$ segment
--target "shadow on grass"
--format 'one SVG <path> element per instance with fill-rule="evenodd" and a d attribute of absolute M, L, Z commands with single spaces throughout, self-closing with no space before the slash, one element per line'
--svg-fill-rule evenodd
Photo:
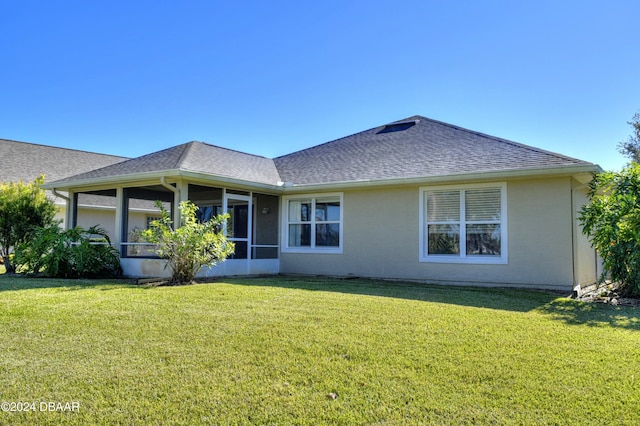
<path fill-rule="evenodd" d="M 109 290 L 117 288 L 129 287 L 144 288 L 146 287 L 134 285 L 131 280 L 111 279 L 78 279 L 38 278 L 24 276 L 20 275 L 0 274 L 0 292 L 7 291 L 16 291 L 23 290 L 44 289 L 63 288 L 67 290 L 81 290 L 81 289 L 102 287 L 102 290 Z"/>
<path fill-rule="evenodd" d="M 550 315 L 554 319 L 561 321 L 569 325 L 586 325 L 592 327 L 607 327 L 622 328 L 640 331 L 640 309 L 633 307 L 622 307 L 614 306 L 598 303 L 585 302 L 562 298 L 558 299 L 542 306 L 538 310 L 543 313 Z"/>
<path fill-rule="evenodd" d="M 481 308 L 519 312 L 539 312 L 570 325 L 582 325 L 621 328 L 640 330 L 640 309 L 629 307 L 618 307 L 577 301 L 553 292 L 505 288 L 467 287 L 433 285 L 407 282 L 361 279 L 341 279 L 317 277 L 294 277 L 280 276 L 264 278 L 238 278 L 219 280 L 222 282 L 239 285 L 276 287 L 386 297 Z"/>
<path fill-rule="evenodd" d="M 538 309 L 558 298 L 558 294 L 542 291 L 499 288 L 452 286 L 435 285 L 411 282 L 368 279 L 361 278 L 349 279 L 318 277 L 300 277 L 278 276 L 261 278 L 232 278 L 218 280 L 226 283 L 253 286 L 265 286 L 300 289 L 312 291 L 319 291 L 405 299 L 492 309 L 526 312 Z"/>
<path fill-rule="evenodd" d="M 367 279 L 345 279 L 318 277 L 269 276 L 263 277 L 223 278 L 215 280 L 206 280 L 207 283 L 223 282 L 235 285 L 273 287 L 394 298 L 490 309 L 520 312 L 539 312 L 568 325 L 585 325 L 595 327 L 614 327 L 640 331 L 640 308 L 622 307 L 576 301 L 552 292 L 518 289 L 446 286 L 397 281 L 391 281 Z M 133 288 L 143 290 L 150 290 L 158 287 L 134 284 L 133 280 L 106 279 L 94 280 L 81 279 L 77 280 L 62 279 L 33 278 L 1 274 L 0 279 L 0 292 L 22 290 L 56 288 L 63 288 L 70 291 L 91 288 L 99 288 L 104 291 L 122 288 Z"/>

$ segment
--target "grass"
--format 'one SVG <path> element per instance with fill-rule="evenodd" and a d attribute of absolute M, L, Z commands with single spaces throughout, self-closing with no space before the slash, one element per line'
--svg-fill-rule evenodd
<path fill-rule="evenodd" d="M 640 418 L 640 318 L 638 309 L 586 304 L 543 292 L 496 289 L 453 288 L 360 280 L 306 279 L 285 277 L 241 279 L 182 287 L 144 287 L 109 281 L 34 280 L 4 276 L 0 278 L 0 400 L 35 402 L 36 412 L 0 412 L 0 424 L 516 424 L 639 424 Z M 79 402 L 80 409 L 73 412 L 40 411 L 40 402 Z"/>

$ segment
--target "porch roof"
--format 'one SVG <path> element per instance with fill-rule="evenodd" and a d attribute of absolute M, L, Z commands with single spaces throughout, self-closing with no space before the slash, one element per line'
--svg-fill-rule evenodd
<path fill-rule="evenodd" d="M 278 172 L 272 160 L 267 158 L 220 147 L 197 141 L 187 143 L 128 160 L 123 162 L 65 178 L 54 182 L 55 186 L 62 187 L 85 182 L 92 182 L 101 181 L 108 182 L 115 179 L 122 180 L 123 178 L 140 176 L 163 172 L 168 175 L 174 175 L 182 172 L 190 174 L 200 174 L 261 184 L 277 186 L 280 179 Z"/>

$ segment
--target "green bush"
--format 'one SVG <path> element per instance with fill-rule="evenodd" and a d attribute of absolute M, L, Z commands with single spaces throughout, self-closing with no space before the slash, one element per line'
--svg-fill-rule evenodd
<path fill-rule="evenodd" d="M 157 245 L 156 252 L 160 257 L 167 260 L 167 266 L 172 272 L 171 282 L 175 284 L 182 284 L 191 283 L 202 268 L 214 266 L 218 261 L 223 261 L 235 251 L 234 242 L 228 241 L 222 231 L 229 215 L 220 215 L 204 223 L 199 222 L 196 214 L 198 206 L 188 201 L 183 201 L 180 205 L 181 223 L 178 228 L 173 229 L 169 214 L 160 202 L 155 203 L 162 213 L 161 219 L 152 222 L 150 228 L 141 232 L 141 238 L 146 241 Z"/>
<path fill-rule="evenodd" d="M 32 240 L 19 246 L 16 252 L 15 262 L 20 272 L 28 274 L 36 274 L 48 277 L 71 278 L 90 278 L 119 276 L 122 272 L 120 264 L 118 251 L 110 245 L 110 240 L 105 230 L 97 226 L 86 229 L 79 227 L 67 230 L 63 230 L 57 226 L 50 226 L 37 229 Z"/>
<path fill-rule="evenodd" d="M 31 183 L 17 182 L 0 183 L 0 255 L 8 273 L 16 272 L 12 262 L 13 251 L 19 244 L 29 242 L 32 238 L 36 228 L 50 226 L 56 223 L 54 218 L 57 209 L 53 201 L 47 197 L 46 192 L 40 187 L 44 182 L 44 176 L 40 176 Z"/>
<path fill-rule="evenodd" d="M 595 175 L 590 185 L 590 203 L 582 208 L 580 218 L 584 233 L 590 237 L 593 246 L 604 261 L 604 270 L 601 281 L 608 277 L 613 281 L 619 283 L 621 290 L 627 294 L 640 295 L 640 164 L 633 162 L 619 172 L 605 172 Z"/>

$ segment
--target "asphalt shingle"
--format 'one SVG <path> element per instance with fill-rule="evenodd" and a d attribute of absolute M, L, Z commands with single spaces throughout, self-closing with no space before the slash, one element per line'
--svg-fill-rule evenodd
<path fill-rule="evenodd" d="M 276 185 L 280 179 L 278 172 L 272 160 L 267 158 L 219 147 L 201 142 L 194 141 L 139 157 L 116 164 L 61 180 L 61 183 L 66 181 L 87 179 L 106 178 L 117 176 L 124 176 L 138 173 L 177 170 L 188 171 L 241 180 L 252 182 Z"/>
<path fill-rule="evenodd" d="M 273 159 L 245 153 L 200 142 L 191 142 L 99 168 L 63 178 L 56 183 L 77 182 L 86 179 L 105 179 L 148 172 L 185 171 L 201 173 L 213 177 L 220 177 L 276 186 L 281 182 L 297 185 L 323 184 L 435 177 L 492 172 L 502 172 L 576 166 L 596 166 L 591 163 L 419 116 L 414 116 Z M 74 160 L 66 159 L 67 164 L 75 164 Z"/>
<path fill-rule="evenodd" d="M 62 179 L 72 175 L 121 162 L 128 159 L 126 157 L 114 156 L 83 151 L 2 139 L 0 139 L 0 160 L 2 164 L 0 171 L 0 182 L 21 181 L 29 182 L 44 174 L 46 182 L 50 182 Z"/>
<path fill-rule="evenodd" d="M 333 141 L 273 159 L 283 181 L 295 184 L 313 184 L 370 180 L 384 180 L 441 176 L 471 173 L 489 172 L 592 164 L 587 162 L 465 129 L 419 116 L 414 116 L 394 123 L 416 123 L 409 126 L 397 126 L 398 131 L 385 131 L 384 125 Z"/>

